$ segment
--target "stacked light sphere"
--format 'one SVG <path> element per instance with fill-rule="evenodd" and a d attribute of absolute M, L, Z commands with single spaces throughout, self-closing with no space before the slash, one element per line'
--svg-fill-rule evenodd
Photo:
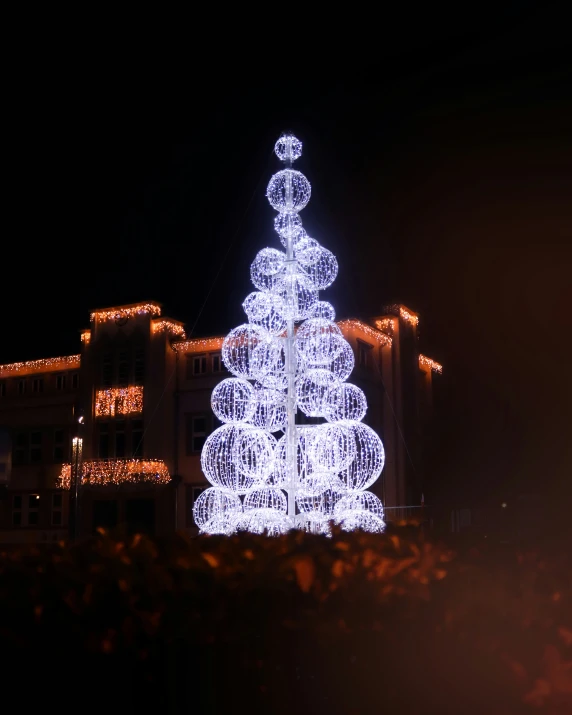
<path fill-rule="evenodd" d="M 339 270 L 335 256 L 304 231 L 299 214 L 311 198 L 311 185 L 304 175 L 290 166 L 302 153 L 302 142 L 287 133 L 276 142 L 275 153 L 287 166 L 272 177 L 265 192 L 271 205 L 278 213 L 273 223 L 283 249 L 263 248 L 256 256 L 249 271 L 255 290 L 244 299 L 243 306 L 248 322 L 232 330 L 223 342 L 222 360 L 233 377 L 221 381 L 212 392 L 211 403 L 214 414 L 223 424 L 206 439 L 201 455 L 202 470 L 212 486 L 201 493 L 192 510 L 201 534 L 228 534 L 244 531 L 277 536 L 295 528 L 329 536 L 331 522 L 347 530 L 384 531 L 383 507 L 379 498 L 367 490 L 380 476 L 386 458 L 380 437 L 362 421 L 368 408 L 363 390 L 346 382 L 355 365 L 354 352 L 335 321 L 335 309 L 318 294 L 332 284 Z M 296 415 L 306 415 L 320 424 L 296 424 Z"/>

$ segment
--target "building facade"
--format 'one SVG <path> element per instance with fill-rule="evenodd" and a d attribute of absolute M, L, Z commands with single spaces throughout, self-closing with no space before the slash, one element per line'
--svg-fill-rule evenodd
<path fill-rule="evenodd" d="M 81 332 L 80 354 L 0 366 L 0 541 L 4 543 L 49 543 L 66 537 L 71 526 L 76 536 L 86 536 L 99 527 L 121 526 L 162 536 L 180 528 L 195 533 L 192 513 L 193 501 L 207 484 L 200 467 L 200 453 L 206 437 L 219 425 L 210 407 L 210 396 L 216 383 L 229 375 L 221 360 L 222 336 L 187 339 L 182 322 L 163 316 L 161 304 L 148 302 L 91 311 L 89 328 Z M 383 439 L 387 460 L 382 475 L 372 488 L 384 502 L 387 515 L 422 502 L 424 437 L 431 412 L 433 375 L 441 373 L 441 365 L 419 353 L 417 335 L 418 315 L 401 305 L 391 306 L 371 320 L 349 319 L 337 322 L 354 351 L 355 367 L 349 380 L 363 389 L 369 403 L 365 420 Z"/>

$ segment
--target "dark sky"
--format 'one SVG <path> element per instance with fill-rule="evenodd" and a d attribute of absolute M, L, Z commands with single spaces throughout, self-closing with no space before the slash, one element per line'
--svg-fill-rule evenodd
<path fill-rule="evenodd" d="M 8 91 L 5 173 L 8 178 L 1 292 L 3 315 L 2 363 L 77 352 L 90 308 L 151 299 L 163 302 L 166 314 L 182 320 L 199 335 L 227 332 L 243 320 L 241 302 L 250 290 L 248 267 L 259 248 L 278 244 L 264 190 L 271 175 L 281 167 L 271 151 L 278 136 L 288 129 L 304 141 L 304 156 L 296 165 L 312 181 L 312 200 L 302 216 L 306 230 L 337 255 L 341 269 L 334 287 L 325 293 L 341 316 L 376 314 L 387 302 L 402 302 L 421 314 L 420 349 L 445 365 L 436 387 L 438 427 L 431 467 L 460 500 L 504 496 L 532 488 L 569 494 L 572 479 L 570 333 L 572 243 L 570 111 L 572 90 L 564 21 L 549 4 L 523 2 L 436 9 L 412 6 L 371 15 L 329 17 L 306 24 L 302 7 L 280 17 L 201 13 L 163 27 L 127 25 L 111 32 L 105 18 L 95 18 L 71 41 L 63 29 L 23 48 Z"/>

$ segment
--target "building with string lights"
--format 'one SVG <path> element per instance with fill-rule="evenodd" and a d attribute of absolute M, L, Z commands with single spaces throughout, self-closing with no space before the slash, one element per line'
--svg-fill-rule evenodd
<path fill-rule="evenodd" d="M 200 453 L 206 438 L 218 425 L 209 405 L 214 386 L 228 375 L 221 357 L 223 337 L 187 338 L 183 322 L 162 316 L 162 305 L 154 301 L 92 310 L 89 329 L 81 331 L 80 354 L 0 365 L 0 543 L 50 543 L 69 535 L 86 536 L 99 527 L 110 528 L 120 525 L 162 536 L 180 528 L 196 534 L 192 511 L 193 502 L 208 484 L 201 470 Z M 441 365 L 419 352 L 418 315 L 402 305 L 392 305 L 372 319 L 345 319 L 337 322 L 355 355 L 353 380 L 366 394 L 369 408 L 364 421 L 383 437 L 386 465 L 374 491 L 382 499 L 387 519 L 398 518 L 421 506 L 423 499 L 423 458 L 432 410 L 433 376 L 442 373 Z"/>

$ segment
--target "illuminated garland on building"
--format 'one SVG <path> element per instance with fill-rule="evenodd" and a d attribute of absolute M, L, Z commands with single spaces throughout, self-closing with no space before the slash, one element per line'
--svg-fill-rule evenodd
<path fill-rule="evenodd" d="M 426 356 L 419 354 L 419 365 L 426 367 L 435 372 L 442 375 L 443 369 L 442 365 Z"/>
<path fill-rule="evenodd" d="M 399 304 L 394 304 L 386 307 L 385 310 L 391 313 L 398 314 L 403 321 L 408 323 L 415 327 L 419 324 L 419 316 L 405 307 Z"/>
<path fill-rule="evenodd" d="M 66 356 L 35 360 L 31 361 L 0 365 L 0 374 L 9 373 L 26 374 L 36 372 L 42 372 L 55 371 L 65 369 L 76 369 L 80 367 L 81 355 Z"/>
<path fill-rule="evenodd" d="M 156 316 L 161 316 L 161 307 L 156 303 L 144 303 L 131 306 L 118 307 L 95 311 L 90 314 L 90 319 L 102 322 L 119 318 L 132 317 L 138 315 L 148 314 Z"/>
<path fill-rule="evenodd" d="M 155 484 L 165 484 L 170 482 L 170 476 L 168 470 L 163 460 L 135 459 L 128 460 L 102 460 L 82 463 L 82 485 L 101 486 L 148 483 Z M 63 464 L 57 483 L 58 488 L 69 489 L 71 481 L 71 464 Z"/>
<path fill-rule="evenodd" d="M 86 343 L 84 344 L 89 344 L 89 343 L 91 339 L 91 331 L 89 330 L 85 330 L 81 332 L 81 342 Z"/>
<path fill-rule="evenodd" d="M 210 337 L 212 338 L 198 339 L 192 339 L 173 343 L 173 349 L 177 352 L 187 353 L 217 350 L 221 350 L 224 338 L 222 337 Z"/>
<path fill-rule="evenodd" d="M 393 336 L 394 326 L 394 318 L 383 318 L 383 319 L 375 321 L 375 325 L 379 330 Z"/>
<path fill-rule="evenodd" d="M 112 388 L 104 390 L 99 390 L 96 392 L 95 413 L 95 417 L 112 417 L 116 415 L 126 415 L 136 413 L 141 413 L 143 410 L 143 386 L 131 386 L 126 388 Z"/>
<path fill-rule="evenodd" d="M 153 333 L 168 332 L 185 340 L 186 336 L 183 324 L 181 323 L 166 319 L 160 320 L 153 320 L 151 324 L 152 330 Z"/>
<path fill-rule="evenodd" d="M 338 326 L 343 330 L 359 330 L 378 342 L 382 346 L 392 346 L 392 338 L 388 335 L 356 319 L 348 319 L 346 320 L 338 321 Z"/>

